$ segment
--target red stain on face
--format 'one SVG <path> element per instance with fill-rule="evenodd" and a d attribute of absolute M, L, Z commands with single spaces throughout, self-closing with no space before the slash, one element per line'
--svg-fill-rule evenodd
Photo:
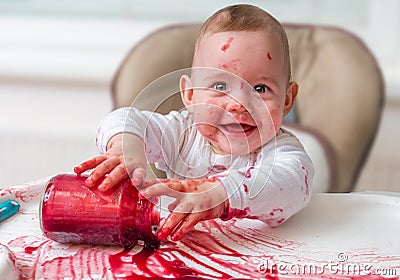
<path fill-rule="evenodd" d="M 238 71 L 239 67 L 240 59 L 235 59 L 230 62 L 221 64 L 218 65 L 219 68 L 233 73 L 236 74 Z"/>
<path fill-rule="evenodd" d="M 232 42 L 234 38 L 232 37 L 230 37 L 225 44 L 221 47 L 221 51 L 226 52 Z"/>
<path fill-rule="evenodd" d="M 268 59 L 271 60 L 272 60 L 271 54 L 268 52 L 267 55 Z"/>
<path fill-rule="evenodd" d="M 219 142 L 216 133 L 218 132 L 218 128 L 217 128 L 214 126 L 206 124 L 196 124 L 197 129 L 201 132 L 202 135 L 210 140 L 215 142 Z"/>
<path fill-rule="evenodd" d="M 219 68 L 226 70 L 230 69 L 229 68 L 229 65 L 226 63 L 222 64 L 221 65 L 220 63 Z"/>

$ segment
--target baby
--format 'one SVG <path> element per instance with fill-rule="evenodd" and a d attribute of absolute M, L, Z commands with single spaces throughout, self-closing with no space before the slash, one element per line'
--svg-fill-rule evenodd
<path fill-rule="evenodd" d="M 170 213 L 157 233 L 159 239 L 179 240 L 200 221 L 210 219 L 252 218 L 261 220 L 272 226 L 277 226 L 302 209 L 310 200 L 312 179 L 314 171 L 311 160 L 296 137 L 281 127 L 283 118 L 291 110 L 298 91 L 298 85 L 291 81 L 291 70 L 287 37 L 282 25 L 265 11 L 255 6 L 245 4 L 229 6 L 218 11 L 207 20 L 201 28 L 197 39 L 190 76 L 183 75 L 180 80 L 181 97 L 185 107 L 181 112 L 173 111 L 166 115 L 140 110 L 133 107 L 118 109 L 106 116 L 100 124 L 97 141 L 101 154 L 75 167 L 75 172 L 79 174 L 90 169 L 94 169 L 86 181 L 88 187 L 96 186 L 101 190 L 108 190 L 130 175 L 133 184 L 139 188 L 142 197 L 168 196 L 175 199 L 168 207 Z M 157 168 L 166 172 L 168 179 L 146 179 L 146 167 L 148 163 L 155 163 Z"/>

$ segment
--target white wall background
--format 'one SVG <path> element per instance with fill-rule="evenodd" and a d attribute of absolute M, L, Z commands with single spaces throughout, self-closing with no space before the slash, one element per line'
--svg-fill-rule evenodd
<path fill-rule="evenodd" d="M 149 32 L 167 23 L 202 21 L 217 9 L 237 1 L 219 0 L 208 1 L 198 0 L 93 0 L 79 1 L 24 0 L 20 1 L 0 1 L 0 186 L 19 184 L 57 173 L 70 172 L 75 164 L 97 153 L 94 141 L 97 123 L 110 109 L 109 83 L 121 60 L 132 45 Z M 261 0 L 257 1 L 244 1 L 263 7 L 283 22 L 319 23 L 341 26 L 352 31 L 365 41 L 380 63 L 386 80 L 388 97 L 394 99 L 400 98 L 400 56 L 397 50 L 400 49 L 400 0 Z"/>

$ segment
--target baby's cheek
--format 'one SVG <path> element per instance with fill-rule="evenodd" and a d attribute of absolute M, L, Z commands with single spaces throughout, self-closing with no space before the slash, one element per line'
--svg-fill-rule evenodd
<path fill-rule="evenodd" d="M 205 109 L 207 112 L 208 116 L 212 115 L 216 112 L 218 112 L 223 111 L 221 107 L 218 103 L 218 102 L 212 99 L 208 99 L 206 100 L 205 101 Z"/>
<path fill-rule="evenodd" d="M 217 141 L 217 136 L 218 128 L 213 125 L 207 124 L 197 124 L 197 127 L 199 131 L 202 135 L 208 139 L 213 141 Z"/>
<path fill-rule="evenodd" d="M 209 121 L 216 117 L 216 112 L 220 112 L 221 111 L 221 107 L 217 104 L 217 102 L 211 99 L 207 99 L 207 100 L 198 103 L 193 107 L 194 109 L 193 111 L 197 120 L 203 122 L 208 120 Z"/>
<path fill-rule="evenodd" d="M 269 122 L 273 125 L 273 130 L 274 128 L 275 132 L 279 130 L 281 126 L 283 117 L 280 111 L 276 110 L 269 110 L 270 116 Z"/>

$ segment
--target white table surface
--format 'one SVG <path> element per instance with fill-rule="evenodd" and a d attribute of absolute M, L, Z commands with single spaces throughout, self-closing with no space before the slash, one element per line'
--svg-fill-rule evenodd
<path fill-rule="evenodd" d="M 217 279 L 234 278 L 289 279 L 400 279 L 400 194 L 391 193 L 314 194 L 308 206 L 299 213 L 277 228 L 271 228 L 259 221 L 246 219 L 223 222 L 218 220 L 201 223 L 181 241 L 176 243 L 166 242 L 155 252 L 147 255 L 142 252 L 139 263 L 135 261 L 135 253 L 142 248 L 136 247 L 129 252 L 117 247 L 60 244 L 44 237 L 40 229 L 38 213 L 41 195 L 47 179 L 43 178 L 35 182 L 12 187 L 0 188 L 0 201 L 15 199 L 22 205 L 17 214 L 0 224 L 0 243 L 6 247 L 0 247 L 0 276 L 9 273 L 7 280 L 19 274 L 22 279 L 137 279 L 141 276 L 159 276 L 176 278 L 190 275 L 198 277 Z M 9 260 L 11 255 L 15 263 L 14 275 Z M 4 253 L 4 248 L 8 249 L 12 254 Z"/>

